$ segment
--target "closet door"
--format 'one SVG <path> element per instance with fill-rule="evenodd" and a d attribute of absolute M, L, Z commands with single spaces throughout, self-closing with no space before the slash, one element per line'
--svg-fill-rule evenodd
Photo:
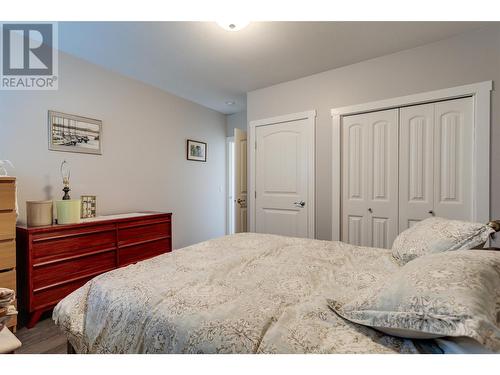
<path fill-rule="evenodd" d="M 434 204 L 434 112 L 435 103 L 400 108 L 400 148 L 399 181 L 399 232 L 403 231 L 419 221 L 429 217 L 433 214 Z"/>
<path fill-rule="evenodd" d="M 369 242 L 367 229 L 368 225 L 368 175 L 367 171 L 368 127 L 368 120 L 366 115 L 356 115 L 343 118 L 342 129 L 342 227 L 342 240 L 350 244 L 366 246 Z"/>
<path fill-rule="evenodd" d="M 399 230 L 402 231 L 419 221 L 432 216 L 438 216 L 451 219 L 472 220 L 472 196 L 473 110 L 472 98 L 457 99 L 422 105 L 400 108 L 400 194 Z"/>
<path fill-rule="evenodd" d="M 472 184 L 473 130 L 473 103 L 471 97 L 439 102 L 435 104 L 434 159 L 434 211 L 437 216 L 462 220 L 472 220 Z"/>
<path fill-rule="evenodd" d="M 394 109 L 344 117 L 343 121 L 342 194 L 342 239 L 346 242 L 357 245 L 378 247 L 385 248 L 390 247 L 398 232 L 398 110 Z"/>

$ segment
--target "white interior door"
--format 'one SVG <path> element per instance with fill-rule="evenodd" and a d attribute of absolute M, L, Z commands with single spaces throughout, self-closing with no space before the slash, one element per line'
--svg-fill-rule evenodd
<path fill-rule="evenodd" d="M 342 131 L 342 197 L 342 241 L 357 245 L 385 248 L 390 247 L 398 232 L 398 109 L 388 110 L 344 117 Z"/>
<path fill-rule="evenodd" d="M 472 220 L 472 175 L 473 143 L 473 115 L 472 98 L 464 98 L 401 108 L 400 113 L 400 223 L 399 230 L 403 231 L 417 222 L 434 215 L 451 219 Z"/>
<path fill-rule="evenodd" d="M 452 219 L 465 220 L 472 220 L 472 189 L 473 132 L 473 104 L 472 97 L 457 99 L 435 103 L 434 182 L 434 209 L 435 215 Z"/>
<path fill-rule="evenodd" d="M 235 168 L 234 177 L 235 199 L 234 203 L 235 205 L 235 233 L 247 232 L 247 194 L 248 196 L 247 187 L 247 133 L 235 127 L 234 132 L 234 150 Z"/>
<path fill-rule="evenodd" d="M 255 204 L 255 224 L 256 232 L 275 234 L 298 237 L 314 237 L 314 227 L 311 225 L 314 201 L 307 201 L 311 195 L 308 189 L 315 185 L 308 183 L 314 178 L 313 169 L 314 155 L 313 151 L 314 133 L 311 123 L 308 119 L 301 119 L 256 127 L 255 180 L 256 193 Z"/>
<path fill-rule="evenodd" d="M 342 137 L 342 235 L 341 239 L 345 242 L 356 245 L 367 245 L 369 241 L 367 228 L 369 224 L 368 215 L 368 165 L 367 161 L 368 139 L 368 132 L 367 119 L 365 115 L 345 116 L 343 120 Z"/>
<path fill-rule="evenodd" d="M 400 155 L 399 182 L 400 186 L 399 195 L 400 202 L 399 223 L 399 232 L 404 231 L 419 221 L 432 216 L 434 212 L 434 127 L 435 103 L 400 108 Z"/>

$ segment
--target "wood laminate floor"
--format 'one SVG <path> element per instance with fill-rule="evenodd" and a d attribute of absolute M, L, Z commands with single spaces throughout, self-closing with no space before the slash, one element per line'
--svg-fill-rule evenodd
<path fill-rule="evenodd" d="M 28 329 L 25 327 L 18 329 L 16 335 L 22 344 L 22 347 L 16 351 L 16 354 L 67 354 L 67 343 L 66 338 L 58 328 L 57 328 L 49 315 L 45 317 L 37 323 L 35 327 Z"/>

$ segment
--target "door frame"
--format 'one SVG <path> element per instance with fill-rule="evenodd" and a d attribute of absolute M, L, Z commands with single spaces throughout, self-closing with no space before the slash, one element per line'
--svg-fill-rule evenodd
<path fill-rule="evenodd" d="M 232 234 L 231 232 L 234 232 L 234 191 L 234 153 L 234 136 L 226 137 L 226 195 L 226 235 Z M 231 231 L 231 225 L 233 230 Z"/>
<path fill-rule="evenodd" d="M 492 81 L 486 81 L 477 83 L 438 90 L 360 104 L 331 109 L 332 125 L 332 240 L 341 240 L 341 186 L 339 182 L 341 178 L 341 136 L 342 118 L 345 116 L 412 105 L 422 104 L 444 100 L 456 99 L 469 96 L 473 98 L 474 128 L 472 174 L 473 183 L 472 192 L 472 206 L 473 220 L 478 222 L 487 223 L 490 219 L 490 133 L 491 123 L 490 116 Z"/>
<path fill-rule="evenodd" d="M 249 178 L 248 203 L 249 221 L 249 232 L 255 232 L 256 224 L 256 131 L 258 126 L 267 126 L 287 122 L 303 120 L 307 120 L 309 140 L 308 149 L 309 164 L 308 167 L 308 195 L 307 199 L 308 221 L 308 228 L 309 238 L 315 238 L 315 128 L 316 110 L 312 110 L 302 112 L 249 121 L 248 144 L 248 148 Z"/>

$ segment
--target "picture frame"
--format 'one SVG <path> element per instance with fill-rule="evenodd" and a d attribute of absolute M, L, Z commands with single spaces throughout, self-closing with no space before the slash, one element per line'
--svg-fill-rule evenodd
<path fill-rule="evenodd" d="M 206 162 L 207 160 L 207 143 L 199 141 L 188 139 L 186 144 L 187 160 L 197 161 L 202 162 Z"/>
<path fill-rule="evenodd" d="M 80 212 L 80 216 L 82 219 L 89 218 L 95 218 L 97 210 L 96 209 L 97 201 L 97 197 L 94 195 L 82 195 L 80 198 L 81 202 L 80 203 L 81 207 Z"/>
<path fill-rule="evenodd" d="M 48 113 L 48 142 L 49 150 L 54 151 L 82 153 L 91 154 L 102 155 L 102 121 L 95 119 L 49 110 Z"/>

